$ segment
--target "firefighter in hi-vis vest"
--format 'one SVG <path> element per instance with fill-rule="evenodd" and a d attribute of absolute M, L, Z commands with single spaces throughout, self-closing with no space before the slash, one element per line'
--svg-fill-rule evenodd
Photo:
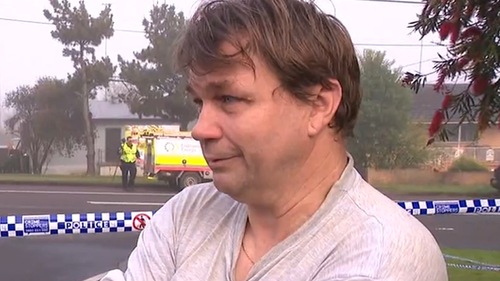
<path fill-rule="evenodd" d="M 137 172 L 136 163 L 136 159 L 140 158 L 140 154 L 137 148 L 137 144 L 132 143 L 132 139 L 129 135 L 124 142 L 122 139 L 122 143 L 119 150 L 120 158 L 120 167 L 122 175 L 122 184 L 123 188 L 128 189 L 133 187 L 134 185 Z"/>

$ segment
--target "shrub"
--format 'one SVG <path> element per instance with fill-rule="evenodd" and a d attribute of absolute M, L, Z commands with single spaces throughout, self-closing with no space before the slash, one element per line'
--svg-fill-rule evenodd
<path fill-rule="evenodd" d="M 454 172 L 476 172 L 489 171 L 487 167 L 483 165 L 479 162 L 474 159 L 463 156 L 461 156 L 454 161 L 448 170 Z"/>

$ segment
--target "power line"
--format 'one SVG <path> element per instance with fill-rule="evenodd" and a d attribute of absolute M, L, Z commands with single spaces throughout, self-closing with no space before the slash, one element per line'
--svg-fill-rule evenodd
<path fill-rule="evenodd" d="M 440 57 L 436 57 L 432 58 L 416 62 L 401 66 L 401 68 L 404 68 L 412 66 L 419 65 L 422 63 L 429 62 L 439 58 Z"/>
<path fill-rule="evenodd" d="M 414 44 L 394 43 L 355 43 L 354 45 L 358 46 L 371 47 L 428 47 L 443 47 L 443 45 L 435 44 L 418 44 L 412 43 Z M 27 20 L 11 18 L 6 18 L 0 17 L 0 21 L 4 21 L 22 23 L 30 24 L 47 25 L 52 25 L 51 23 L 31 20 Z M 120 29 L 113 29 L 117 32 L 132 33 L 144 34 L 145 32 L 140 30 Z M 368 1 L 366 0 L 357 0 L 360 1 Z M 376 0 L 381 1 L 383 0 Z M 370 1 L 376 1 L 372 0 Z"/>
<path fill-rule="evenodd" d="M 47 22 L 35 21 L 31 20 L 27 20 L 11 18 L 6 18 L 0 17 L 0 21 L 5 21 L 21 23 L 33 24 L 44 25 L 52 25 L 51 23 Z M 114 29 L 114 30 L 119 32 L 136 33 L 144 33 L 144 31 L 135 30 L 123 29 Z"/>

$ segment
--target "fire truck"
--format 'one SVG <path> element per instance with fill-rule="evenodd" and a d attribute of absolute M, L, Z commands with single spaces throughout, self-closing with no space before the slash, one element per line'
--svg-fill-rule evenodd
<path fill-rule="evenodd" d="M 156 179 L 167 182 L 171 186 L 176 186 L 182 189 L 188 186 L 210 181 L 212 180 L 212 172 L 208 166 L 202 152 L 200 143 L 191 137 L 191 132 L 171 130 L 172 131 L 158 130 L 153 132 L 150 130 L 131 130 L 126 136 L 130 135 L 137 144 L 142 159 L 138 164 L 142 166 L 145 176 L 151 179 Z"/>

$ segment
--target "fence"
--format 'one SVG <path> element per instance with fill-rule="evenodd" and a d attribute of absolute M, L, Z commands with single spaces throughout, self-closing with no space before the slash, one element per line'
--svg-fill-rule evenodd
<path fill-rule="evenodd" d="M 457 145 L 453 147 L 449 146 L 443 146 L 433 147 L 429 149 L 432 153 L 432 159 L 430 165 L 439 168 L 448 167 L 458 157 L 462 156 L 474 159 L 479 162 L 481 162 L 489 166 L 494 167 L 498 166 L 500 163 L 500 147 L 489 147 L 469 146 L 461 147 Z"/>
<path fill-rule="evenodd" d="M 463 188 L 467 188 L 481 186 L 489 186 L 492 176 L 492 172 L 437 172 L 427 169 L 405 169 L 381 170 L 369 169 L 368 174 L 368 180 L 372 185 L 381 187 L 384 186 L 392 186 L 403 185 L 429 187 L 433 186 L 437 188 L 439 186 L 462 186 Z"/>

